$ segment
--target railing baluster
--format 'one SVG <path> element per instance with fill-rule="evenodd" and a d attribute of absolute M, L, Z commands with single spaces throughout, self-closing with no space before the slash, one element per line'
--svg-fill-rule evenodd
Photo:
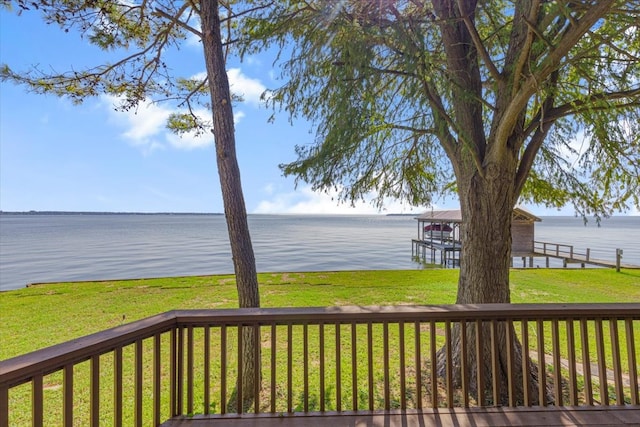
<path fill-rule="evenodd" d="M 292 324 L 288 322 L 287 327 L 287 412 L 293 412 L 292 405 L 292 380 L 293 382 L 292 373 L 293 353 L 292 330 Z"/>
<path fill-rule="evenodd" d="M 513 326 L 512 321 L 508 320 L 504 322 L 505 327 L 506 343 L 507 369 L 507 380 L 508 396 L 509 406 L 513 407 L 516 406 L 515 396 L 514 371 L 514 356 L 513 339 L 514 341 L 513 332 Z"/>
<path fill-rule="evenodd" d="M 374 386 L 373 379 L 374 379 L 373 370 L 373 326 L 370 320 L 367 323 L 367 349 L 368 371 L 368 398 L 369 410 L 372 411 L 374 410 L 374 394 L 373 390 Z"/>
<path fill-rule="evenodd" d="M 73 408 L 74 380 L 74 367 L 71 363 L 64 366 L 63 371 L 64 380 L 63 381 L 63 396 L 64 394 L 63 403 L 64 408 L 63 411 L 63 423 L 65 427 L 73 427 Z"/>
<path fill-rule="evenodd" d="M 0 387 L 0 427 L 9 427 L 9 388 L 5 387 Z"/>
<path fill-rule="evenodd" d="M 531 406 L 531 402 L 530 387 L 531 387 L 530 376 L 531 373 L 530 366 L 529 335 L 528 322 L 526 318 L 521 320 L 521 333 L 522 337 L 521 339 L 522 359 L 521 363 L 523 382 L 523 402 L 524 406 Z"/>
<path fill-rule="evenodd" d="M 390 390 L 389 367 L 389 335 L 388 324 L 385 320 L 383 323 L 383 366 L 384 372 L 383 371 L 384 384 L 384 410 L 390 410 Z"/>
<path fill-rule="evenodd" d="M 335 328 L 335 354 L 336 360 L 335 364 L 336 368 L 336 409 L 338 412 L 342 411 L 342 399 L 341 376 L 341 330 L 340 323 L 336 321 Z"/>
<path fill-rule="evenodd" d="M 451 344 L 452 340 L 451 335 L 451 323 L 448 319 L 445 323 L 445 338 L 446 360 L 445 364 L 446 382 L 447 403 L 447 407 L 452 409 L 453 405 L 453 368 L 452 349 Z"/>
<path fill-rule="evenodd" d="M 438 408 L 438 394 L 437 371 L 437 366 L 436 343 L 436 332 L 435 323 L 432 319 L 429 323 L 429 337 L 430 353 L 431 365 L 430 363 L 431 370 L 430 374 L 431 378 L 431 384 L 432 408 Z"/>
<path fill-rule="evenodd" d="M 210 414 L 210 407 L 211 403 L 210 388 L 211 362 L 211 353 L 210 349 L 211 343 L 211 331 L 209 325 L 204 327 L 204 336 L 203 375 L 203 397 L 204 401 L 203 404 L 204 406 L 203 411 L 205 415 Z"/>
<path fill-rule="evenodd" d="M 303 406 L 304 413 L 309 412 L 309 356 L 308 333 L 308 323 L 304 322 L 303 326 L 303 388 L 304 399 Z"/>
<path fill-rule="evenodd" d="M 119 426 L 123 425 L 123 391 L 122 387 L 123 383 L 123 370 L 122 351 L 122 347 L 116 347 L 114 351 L 114 425 Z"/>
<path fill-rule="evenodd" d="M 538 318 L 536 321 L 537 349 L 538 359 L 538 397 L 540 406 L 547 406 L 546 380 L 546 360 L 544 342 L 544 324 L 543 319 Z"/>
<path fill-rule="evenodd" d="M 276 325 L 275 323 L 271 325 L 271 382 L 270 387 L 271 413 L 276 413 L 276 354 L 277 350 L 276 337 Z"/>
<path fill-rule="evenodd" d="M 406 384 L 405 349 L 404 324 L 403 320 L 398 322 L 399 332 L 399 359 L 400 381 L 400 409 L 405 410 L 407 406 L 406 403 Z"/>
<path fill-rule="evenodd" d="M 485 404 L 485 400 L 484 396 L 485 392 L 485 381 L 483 361 L 483 322 L 480 320 L 476 320 L 475 350 L 476 369 L 477 393 L 478 403 L 481 407 Z"/>
<path fill-rule="evenodd" d="M 261 377 L 261 334 L 260 325 L 256 323 L 253 328 L 254 328 L 253 337 L 254 335 L 254 413 L 257 414 L 260 412 L 260 399 Z"/>
<path fill-rule="evenodd" d="M 620 349 L 618 331 L 618 322 L 616 318 L 611 318 L 609 321 L 609 326 L 610 332 L 613 363 L 614 387 L 616 395 L 616 405 L 624 405 L 624 395 L 622 379 L 622 373 L 620 355 Z"/>
<path fill-rule="evenodd" d="M 422 407 L 422 387 L 421 356 L 421 339 L 420 322 L 415 320 L 414 325 L 414 347 L 416 378 L 416 408 L 420 410 Z"/>
<path fill-rule="evenodd" d="M 499 367 L 498 354 L 499 350 L 498 346 L 497 325 L 497 321 L 493 318 L 491 321 L 490 337 L 491 347 L 492 379 L 493 406 L 500 406 L 499 375 Z"/>
<path fill-rule="evenodd" d="M 467 331 L 467 325 L 465 319 L 460 322 L 460 340 L 461 345 L 460 349 L 461 355 L 461 379 L 463 406 L 468 408 L 469 404 L 469 387 L 468 368 L 467 364 L 468 356 Z"/>
<path fill-rule="evenodd" d="M 177 327 L 177 367 L 176 374 L 177 390 L 176 411 L 176 415 L 183 415 L 184 405 L 183 407 L 184 399 L 184 354 L 185 350 L 184 339 L 184 326 Z"/>
<path fill-rule="evenodd" d="M 194 386 L 194 333 L 193 326 L 187 326 L 187 368 L 187 378 L 186 382 L 187 392 L 187 414 L 193 414 L 194 410 L 193 396 Z"/>
<path fill-rule="evenodd" d="M 324 352 L 325 348 L 324 337 L 324 325 L 321 321 L 318 326 L 319 326 L 319 371 L 320 379 L 319 377 L 320 399 L 320 411 L 323 412 L 325 411 L 325 361 Z"/>
<path fill-rule="evenodd" d="M 577 380 L 576 357 L 575 339 L 574 330 L 574 319 L 566 319 L 567 343 L 569 379 L 569 405 L 578 406 Z"/>
<path fill-rule="evenodd" d="M 351 326 L 351 354 L 352 368 L 351 366 L 352 374 L 352 410 L 357 412 L 358 408 L 358 400 L 357 361 L 357 342 L 356 323 L 352 321 Z"/>
<path fill-rule="evenodd" d="M 606 364 L 604 344 L 602 324 L 602 319 L 597 317 L 595 321 L 596 343 L 596 347 L 598 358 L 598 371 L 600 395 L 600 404 L 607 406 L 609 405 L 609 401 L 607 379 L 607 368 Z"/>
<path fill-rule="evenodd" d="M 227 411 L 227 404 L 226 400 L 227 390 L 227 325 L 221 325 L 220 330 L 220 371 L 220 405 L 221 409 L 220 412 L 223 416 Z"/>
<path fill-rule="evenodd" d="M 170 364 L 169 368 L 170 372 L 169 378 L 170 384 L 170 413 L 171 417 L 177 416 L 176 409 L 176 400 L 177 402 L 176 392 L 177 361 L 176 351 L 177 341 L 177 328 L 172 328 L 170 332 L 170 346 L 169 350 L 170 354 Z"/>
<path fill-rule="evenodd" d="M 244 412 L 244 393 L 243 387 L 244 365 L 243 350 L 244 340 L 243 327 L 241 323 L 237 328 L 237 341 L 238 345 L 237 350 L 237 365 L 236 400 L 236 413 L 240 414 Z"/>
<path fill-rule="evenodd" d="M 100 417 L 100 356 L 96 354 L 91 357 L 91 379 L 90 406 L 91 404 L 90 415 L 90 420 L 91 426 L 98 426 Z M 34 425 L 42 425 L 34 422 Z"/>
<path fill-rule="evenodd" d="M 135 366 L 134 370 L 135 374 L 134 397 L 134 406 L 135 410 L 134 423 L 137 427 L 142 427 L 143 423 L 142 416 L 142 403 L 143 367 L 142 359 L 143 353 L 143 344 L 142 339 L 138 339 L 135 343 Z"/>
<path fill-rule="evenodd" d="M 43 389 L 43 376 L 39 374 L 35 376 L 32 381 L 32 427 L 43 427 L 43 408 L 44 404 Z"/>
<path fill-rule="evenodd" d="M 555 406 L 562 406 L 562 382 L 560 357 L 559 330 L 558 319 L 552 319 L 552 344 L 553 362 L 554 394 Z"/>
<path fill-rule="evenodd" d="M 154 335 L 154 339 L 153 374 L 153 420 L 153 426 L 159 426 L 162 420 L 160 419 L 161 405 L 161 336 L 159 333 Z"/>
<path fill-rule="evenodd" d="M 629 378 L 631 379 L 638 378 L 638 370 L 636 362 L 636 351 L 633 326 L 633 320 L 630 318 L 625 318 L 625 327 L 627 347 L 627 354 L 629 369 Z M 640 405 L 638 381 L 630 380 L 631 405 Z"/>
<path fill-rule="evenodd" d="M 584 382 L 584 389 L 585 401 L 587 405 L 593 405 L 593 392 L 592 385 L 591 366 L 589 350 L 589 339 L 587 319 L 583 318 L 580 321 L 580 333 L 582 348 L 582 362 Z"/>

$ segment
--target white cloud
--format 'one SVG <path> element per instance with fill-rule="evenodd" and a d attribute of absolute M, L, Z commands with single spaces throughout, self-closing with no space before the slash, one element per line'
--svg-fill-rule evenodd
<path fill-rule="evenodd" d="M 110 120 L 125 130 L 120 135 L 132 145 L 139 148 L 147 154 L 159 149 L 163 149 L 169 146 L 178 149 L 188 150 L 207 147 L 214 143 L 213 134 L 206 132 L 198 137 L 195 132 L 188 132 L 182 135 L 176 135 L 166 128 L 166 123 L 169 116 L 174 110 L 148 102 L 141 103 L 136 110 L 124 111 L 115 111 L 113 107 L 121 102 L 117 97 L 104 95 L 102 105 L 107 108 Z M 210 121 L 210 112 L 204 109 L 194 111 L 205 122 Z M 236 123 L 244 116 L 244 112 L 236 112 L 233 117 Z"/>
<path fill-rule="evenodd" d="M 189 77 L 189 79 L 200 81 L 204 80 L 207 76 L 206 70 L 201 72 L 197 73 Z"/>
<path fill-rule="evenodd" d="M 126 112 L 125 119 L 127 123 L 128 130 L 122 134 L 124 137 L 133 141 L 144 141 L 161 134 L 163 128 L 171 111 L 150 103 L 146 103 L 139 106 L 136 111 Z"/>
<path fill-rule="evenodd" d="M 233 94 L 243 97 L 245 103 L 255 106 L 259 106 L 261 102 L 261 95 L 265 92 L 266 88 L 260 80 L 251 78 L 242 73 L 242 70 L 238 68 L 232 68 L 227 70 L 227 73 L 230 89 Z M 189 78 L 196 80 L 204 80 L 207 76 L 206 72 L 204 71 L 193 75 Z"/>
<path fill-rule="evenodd" d="M 258 56 L 252 55 L 247 55 L 246 57 L 245 55 L 243 62 L 245 62 L 249 65 L 262 65 L 262 61 Z"/>
<path fill-rule="evenodd" d="M 120 127 L 126 130 L 120 135 L 131 144 L 136 147 L 141 148 L 145 153 L 149 153 L 153 151 L 164 147 L 164 137 L 166 121 L 171 111 L 160 106 L 150 103 L 143 103 L 139 105 L 137 109 L 126 111 L 117 111 L 113 108 L 121 103 L 119 98 L 111 95 L 102 95 L 102 105 L 107 109 L 110 120 Z"/>
<path fill-rule="evenodd" d="M 268 183 L 264 188 L 265 193 L 269 195 L 270 195 L 274 194 L 275 188 L 274 184 L 272 183 Z"/>
<path fill-rule="evenodd" d="M 266 88 L 259 79 L 250 78 L 243 74 L 239 68 L 232 68 L 227 71 L 231 91 L 235 94 L 239 95 L 243 98 L 245 102 L 254 106 L 259 106 L 261 102 L 260 97 L 265 92 Z"/>
<path fill-rule="evenodd" d="M 234 113 L 234 123 L 237 124 L 241 121 L 241 119 L 245 117 L 247 115 L 242 111 L 237 111 L 235 112 Z"/>
<path fill-rule="evenodd" d="M 198 136 L 192 131 L 182 135 L 175 135 L 165 127 L 170 114 L 181 111 L 169 108 L 163 104 L 155 104 L 151 102 L 141 102 L 137 108 L 127 111 L 115 111 L 113 107 L 121 103 L 118 97 L 107 95 L 103 95 L 101 104 L 103 108 L 107 108 L 111 120 L 119 126 L 125 129 L 121 136 L 131 144 L 141 149 L 147 154 L 155 150 L 169 147 L 188 150 L 206 147 L 214 143 L 214 137 L 208 132 Z M 259 80 L 250 78 L 242 74 L 240 68 L 228 69 L 228 73 L 231 90 L 244 98 L 246 104 L 258 106 L 260 102 L 260 97 L 266 88 Z M 194 112 L 205 122 L 211 122 L 210 112 L 204 109 L 200 109 Z M 236 108 L 234 115 L 234 121 L 237 125 L 246 115 L 243 111 Z M 190 78 L 202 79 L 206 78 L 206 73 L 202 72 L 194 75 Z"/>
<path fill-rule="evenodd" d="M 269 198 L 260 202 L 253 213 L 268 214 L 369 214 L 392 213 L 405 213 L 420 212 L 425 209 L 412 207 L 393 200 L 385 200 L 383 211 L 379 209 L 370 202 L 375 198 L 376 194 L 370 194 L 364 202 L 359 202 L 354 206 L 348 203 L 339 203 L 338 198 L 338 190 L 327 193 L 313 192 L 310 186 L 302 187 L 295 191 L 276 193 L 272 184 L 268 184 L 264 189 Z"/>
<path fill-rule="evenodd" d="M 178 135 L 168 132 L 164 135 L 168 143 L 175 148 L 185 150 L 189 150 L 199 148 L 204 148 L 213 144 L 214 140 L 212 134 L 196 136 L 195 132 L 189 132 L 182 135 Z"/>
<path fill-rule="evenodd" d="M 213 144 L 214 140 L 213 136 L 209 131 L 197 136 L 195 131 L 191 131 L 181 135 L 177 135 L 165 128 L 164 131 L 166 141 L 175 148 L 180 149 L 189 150 L 199 148 L 204 148 Z M 205 109 L 198 109 L 193 111 L 196 116 L 205 123 L 211 121 L 210 112 Z"/>

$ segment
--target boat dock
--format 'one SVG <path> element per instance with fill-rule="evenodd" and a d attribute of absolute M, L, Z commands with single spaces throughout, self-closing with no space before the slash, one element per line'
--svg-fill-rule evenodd
<path fill-rule="evenodd" d="M 584 252 L 577 251 L 573 245 L 533 241 L 533 251 L 514 253 L 512 257 L 512 266 L 514 266 L 513 259 L 522 258 L 522 267 L 534 267 L 534 258 L 545 258 L 545 268 L 550 268 L 550 259 L 560 259 L 565 269 L 570 264 L 579 264 L 584 268 L 588 265 L 600 267 L 622 269 L 640 269 L 640 266 L 622 262 L 623 249 L 616 249 L 615 260 L 604 260 L 591 257 L 591 249 L 587 248 Z M 459 266 L 462 245 L 460 241 L 452 240 L 424 240 L 412 239 L 412 256 L 432 263 L 451 267 Z"/>
<path fill-rule="evenodd" d="M 615 249 L 614 260 L 597 259 L 592 257 L 590 248 L 582 252 L 575 249 L 573 245 L 535 241 L 535 223 L 542 220 L 522 208 L 516 207 L 513 211 L 511 222 L 511 264 L 513 268 L 515 259 L 522 258 L 522 267 L 534 267 L 534 258 L 545 258 L 545 267 L 550 268 L 552 259 L 561 260 L 563 268 L 571 264 L 580 264 L 583 268 L 588 265 L 592 266 L 621 269 L 640 269 L 640 265 L 635 265 L 622 262 L 623 256 L 623 249 Z M 418 227 L 416 239 L 412 239 L 412 256 L 421 261 L 448 267 L 458 267 L 460 263 L 462 245 L 460 228 L 463 222 L 461 210 L 445 210 L 437 211 L 433 210 L 416 217 Z M 558 265 L 556 260 L 554 267 Z"/>
<path fill-rule="evenodd" d="M 420 257 L 423 261 L 427 261 L 427 252 L 429 252 L 429 258 L 432 264 L 436 264 L 436 254 L 440 253 L 439 264 L 445 266 L 459 266 L 461 246 L 460 241 L 450 240 L 422 240 L 412 239 L 412 257 Z"/>

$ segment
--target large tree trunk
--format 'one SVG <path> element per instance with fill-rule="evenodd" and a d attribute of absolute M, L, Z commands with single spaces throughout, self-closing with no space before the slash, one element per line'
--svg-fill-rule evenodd
<path fill-rule="evenodd" d="M 200 13 L 202 28 L 202 38 L 213 113 L 213 119 L 217 164 L 234 267 L 240 307 L 259 307 L 260 303 L 255 259 L 251 241 L 241 183 L 239 168 L 236 155 L 232 104 L 222 43 L 217 0 L 200 2 Z M 242 360 L 243 364 L 242 383 L 236 386 L 236 392 L 241 385 L 243 400 L 242 408 L 246 410 L 250 407 L 254 397 L 256 375 L 255 368 L 255 357 L 259 357 L 259 348 L 256 349 L 253 328 L 243 328 Z M 236 401 L 230 403 L 235 406 Z"/>
<path fill-rule="evenodd" d="M 472 165 L 466 173 L 459 173 L 458 180 L 463 223 L 461 227 L 462 246 L 458 292 L 456 302 L 460 304 L 510 303 L 509 275 L 511 252 L 511 217 L 515 202 L 512 177 L 514 172 L 510 161 L 506 160 L 499 166 L 489 166 L 484 177 L 480 176 Z M 460 326 L 453 328 L 451 345 L 454 367 L 452 375 L 454 385 L 460 387 L 462 382 L 461 358 L 465 358 L 470 391 L 473 397 L 478 398 L 477 370 L 481 369 L 485 380 L 484 395 L 486 400 L 479 404 L 509 404 L 507 375 L 508 369 L 507 353 L 510 345 L 513 356 L 512 371 L 515 375 L 515 393 L 511 399 L 517 403 L 523 403 L 522 358 L 521 346 L 513 329 L 504 322 L 499 322 L 494 332 L 497 349 L 496 371 L 492 362 L 491 328 L 489 323 L 483 325 L 481 332 L 482 349 L 479 364 L 476 355 L 476 325 L 470 324 L 466 326 L 467 353 L 462 355 Z M 534 364 L 528 361 L 531 374 L 529 394 L 535 402 L 537 394 L 537 371 Z M 439 354 L 438 367 L 440 376 L 446 376 L 444 348 Z M 492 376 L 497 374 L 499 402 L 493 402 Z M 513 338 L 507 343 L 509 334 Z"/>

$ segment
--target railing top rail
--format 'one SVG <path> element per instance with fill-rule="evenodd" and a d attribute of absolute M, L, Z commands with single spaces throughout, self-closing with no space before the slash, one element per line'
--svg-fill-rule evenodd
<path fill-rule="evenodd" d="M 503 320 L 510 319 L 587 317 L 592 318 L 635 317 L 640 318 L 640 302 L 638 303 L 607 303 L 571 304 L 560 303 L 548 304 L 473 304 L 427 305 L 371 306 L 298 307 L 225 309 L 209 310 L 178 310 L 174 311 L 178 324 L 185 325 L 228 325 L 303 322 L 308 323 L 332 323 L 417 321 L 476 320 Z"/>
<path fill-rule="evenodd" d="M 573 246 L 574 245 L 559 243 L 555 243 L 551 242 L 541 241 L 534 240 L 533 243 L 536 244 L 541 244 L 559 248 L 563 247 L 568 248 L 572 248 Z"/>
<path fill-rule="evenodd" d="M 284 308 L 257 308 L 198 310 L 175 310 L 137 321 L 9 359 L 0 362 L 0 387 L 10 387 L 27 381 L 35 375 L 53 372 L 65 365 L 78 363 L 111 350 L 180 326 L 220 326 L 301 323 L 313 324 L 328 323 L 443 321 L 508 320 L 531 319 L 610 318 L 627 318 L 640 319 L 640 303 L 554 304 L 472 304 L 415 306 L 411 305 L 389 306 L 351 306 Z"/>

